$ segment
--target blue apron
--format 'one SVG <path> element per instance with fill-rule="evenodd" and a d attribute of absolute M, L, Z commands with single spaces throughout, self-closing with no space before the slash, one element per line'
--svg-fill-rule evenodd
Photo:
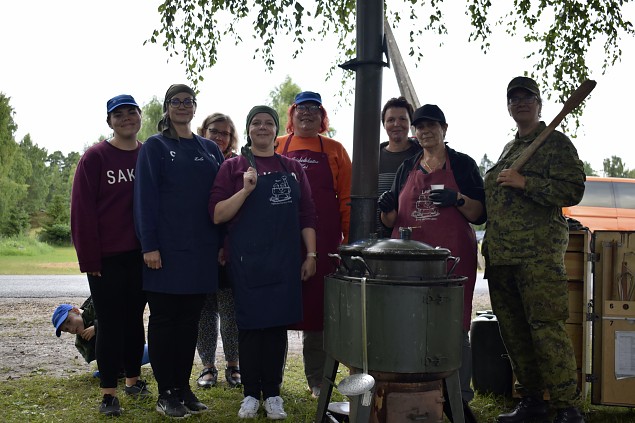
<path fill-rule="evenodd" d="M 294 175 L 288 172 L 281 160 L 284 171 L 258 175 L 257 184 L 242 206 L 237 216 L 237 221 L 229 233 L 230 267 L 235 304 L 236 322 L 240 330 L 250 330 L 289 325 L 301 321 L 302 315 L 301 246 L 302 242 L 299 218 L 300 189 Z"/>
<path fill-rule="evenodd" d="M 213 224 L 209 216 L 208 205 L 209 194 L 220 166 L 219 161 L 210 150 L 214 149 L 213 142 L 196 136 L 192 139 L 167 140 L 161 154 L 161 163 L 155 178 L 160 181 L 159 214 L 157 233 L 162 263 L 162 268 L 157 270 L 143 266 L 143 286 L 146 291 L 174 294 L 199 294 L 216 292 L 218 287 L 218 274 L 219 226 Z"/>

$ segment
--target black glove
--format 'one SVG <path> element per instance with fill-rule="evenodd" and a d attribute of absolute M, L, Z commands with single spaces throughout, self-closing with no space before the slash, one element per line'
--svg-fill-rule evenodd
<path fill-rule="evenodd" d="M 458 198 L 457 192 L 450 189 L 436 189 L 430 191 L 429 199 L 437 206 L 442 207 L 456 206 Z"/>
<path fill-rule="evenodd" d="M 395 197 L 392 191 L 386 191 L 381 194 L 378 200 L 378 206 L 381 211 L 385 213 L 388 213 L 396 209 L 397 202 Z"/>

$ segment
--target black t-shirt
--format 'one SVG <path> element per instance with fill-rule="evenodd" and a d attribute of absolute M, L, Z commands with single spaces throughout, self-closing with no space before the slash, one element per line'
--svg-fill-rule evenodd
<path fill-rule="evenodd" d="M 404 151 L 396 152 L 391 152 L 386 149 L 388 142 L 380 143 L 378 181 L 378 196 L 391 189 L 397 170 L 404 161 L 417 154 L 422 149 L 418 142 L 415 138 L 409 138 L 410 147 Z M 385 227 L 381 222 L 379 209 L 377 209 L 376 218 L 376 230 L 379 238 L 389 238 L 393 229 Z"/>

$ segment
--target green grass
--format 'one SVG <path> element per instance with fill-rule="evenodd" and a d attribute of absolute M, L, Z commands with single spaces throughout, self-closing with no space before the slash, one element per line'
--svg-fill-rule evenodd
<path fill-rule="evenodd" d="M 18 238 L 0 238 L 0 274 L 5 275 L 56 275 L 79 274 L 79 270 L 76 253 L 73 247 L 55 247 L 40 242 L 28 237 L 22 237 Z"/>
<path fill-rule="evenodd" d="M 100 416 L 97 409 L 101 399 L 98 381 L 90 373 L 59 378 L 55 378 L 35 373 L 29 376 L 18 379 L 0 382 L 0 414 L 2 422 L 61 422 L 112 421 Z M 285 409 L 288 414 L 287 422 L 296 423 L 308 423 L 314 421 L 317 408 L 317 401 L 311 398 L 307 391 L 300 357 L 290 357 L 286 370 L 282 393 Z M 210 389 L 193 388 L 200 400 L 210 407 L 210 411 L 189 417 L 186 421 L 195 421 L 221 423 L 233 423 L 239 421 L 236 415 L 243 397 L 241 389 L 229 389 L 223 384 Z M 119 397 L 124 411 L 118 422 L 161 422 L 169 420 L 155 411 L 156 391 L 156 383 L 149 368 L 143 366 L 142 375 L 149 383 L 149 387 L 153 394 L 148 400 L 135 400 L 120 393 Z M 497 415 L 514 407 L 515 400 L 499 396 L 477 395 L 471 404 L 479 423 L 494 423 Z M 586 403 L 584 407 L 586 423 L 635 423 L 635 411 L 629 408 L 597 406 Z M 344 401 L 347 399 L 334 390 L 330 401 Z M 269 422 L 261 408 L 259 417 L 252 422 Z M 195 367 L 192 374 L 191 385 L 195 387 L 195 379 L 200 368 Z M 337 378 L 338 383 L 347 372 L 344 368 Z"/>
<path fill-rule="evenodd" d="M 59 422 L 113 421 L 99 415 L 98 408 L 101 399 L 98 381 L 90 373 L 60 378 L 53 378 L 36 374 L 18 379 L 0 382 L 0 421 L 5 422 Z M 311 398 L 307 390 L 300 357 L 292 357 L 287 364 L 282 391 L 285 410 L 288 414 L 287 422 L 313 422 L 317 408 L 317 401 Z M 229 389 L 222 384 L 210 389 L 192 388 L 200 400 L 210 407 L 210 411 L 189 417 L 186 421 L 199 421 L 219 423 L 234 423 L 238 421 L 237 413 L 243 396 L 241 389 Z M 153 394 L 149 400 L 135 400 L 122 394 L 118 395 L 124 412 L 117 422 L 161 422 L 169 420 L 155 411 L 157 388 L 150 368 L 142 367 L 142 375 L 149 383 L 149 388 Z M 256 422 L 264 422 L 269 421 L 261 407 L 259 418 L 251 421 Z M 201 368 L 195 368 L 192 374 L 191 385 L 195 388 L 195 379 Z M 331 401 L 344 401 L 344 397 L 335 392 Z"/>

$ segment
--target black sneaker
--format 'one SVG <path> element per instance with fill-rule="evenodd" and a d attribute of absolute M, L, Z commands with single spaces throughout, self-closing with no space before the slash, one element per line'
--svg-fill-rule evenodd
<path fill-rule="evenodd" d="M 99 408 L 100 413 L 106 416 L 120 416 L 122 411 L 119 402 L 118 398 L 109 394 L 104 394 L 102 401 Z"/>
<path fill-rule="evenodd" d="M 181 389 L 174 389 L 176 395 L 179 399 L 181 403 L 186 407 L 189 412 L 193 414 L 197 414 L 208 410 L 208 407 L 199 400 L 189 387 Z"/>
<path fill-rule="evenodd" d="M 124 392 L 128 395 L 137 398 L 145 398 L 150 396 L 151 392 L 147 388 L 147 384 L 145 380 L 141 380 L 139 379 L 134 385 L 130 386 L 125 386 Z"/>
<path fill-rule="evenodd" d="M 189 416 L 190 414 L 188 410 L 180 401 L 176 394 L 170 390 L 166 390 L 160 394 L 157 401 L 156 410 L 160 413 L 166 416 L 174 418 L 184 418 Z"/>

